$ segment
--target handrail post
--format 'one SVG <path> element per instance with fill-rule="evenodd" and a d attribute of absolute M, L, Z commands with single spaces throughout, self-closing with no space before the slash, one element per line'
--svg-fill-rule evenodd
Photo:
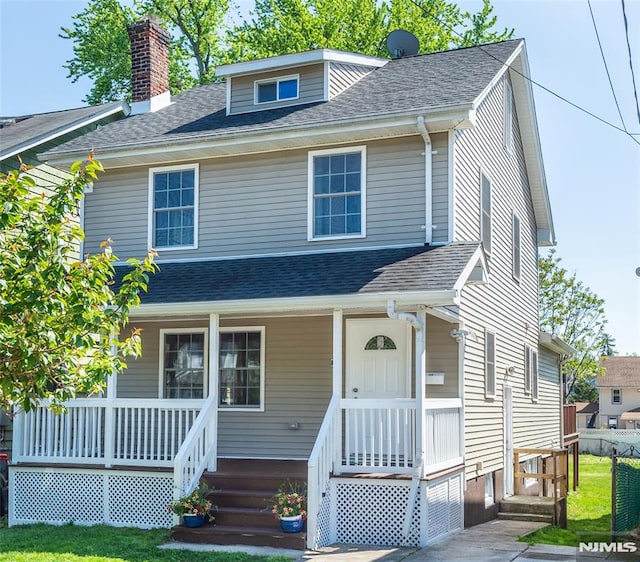
<path fill-rule="evenodd" d="M 212 472 L 217 472 L 217 439 L 218 417 L 219 391 L 219 314 L 211 313 L 209 321 L 209 347 L 210 351 L 209 364 L 209 396 L 214 405 L 213 410 L 209 416 L 206 434 L 206 446 L 210 453 L 207 463 L 207 471 Z"/>
<path fill-rule="evenodd" d="M 105 407 L 105 415 L 104 422 L 105 426 L 104 449 L 104 462 L 106 468 L 110 468 L 114 461 L 114 456 L 115 434 L 116 434 L 114 409 L 116 393 L 116 374 L 111 374 L 107 379 L 107 393 Z"/>
<path fill-rule="evenodd" d="M 332 395 L 339 401 L 342 395 L 343 375 L 343 313 L 341 309 L 335 309 L 333 312 L 333 344 L 332 367 L 333 378 L 332 379 Z M 335 474 L 340 474 L 340 468 L 342 461 L 342 425 L 343 421 L 340 406 L 338 403 L 338 417 L 336 421 L 336 433 L 339 437 L 335 442 L 334 450 L 332 452 L 332 459 L 333 469 Z"/>
<path fill-rule="evenodd" d="M 22 459 L 24 448 L 24 440 L 26 439 L 25 430 L 25 412 L 21 409 L 16 412 L 13 421 L 13 433 L 12 456 L 12 463 L 20 462 Z"/>

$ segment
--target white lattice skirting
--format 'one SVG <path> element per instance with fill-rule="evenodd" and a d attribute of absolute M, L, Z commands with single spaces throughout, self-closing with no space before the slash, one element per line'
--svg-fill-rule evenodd
<path fill-rule="evenodd" d="M 318 535 L 319 547 L 335 543 L 405 546 L 424 546 L 438 538 L 463 527 L 463 473 L 459 472 L 431 482 L 422 481 L 413 508 L 409 537 L 403 537 L 404 521 L 410 494 L 410 481 L 402 480 L 331 478 L 331 507 L 328 518 L 322 517 L 319 523 L 321 529 Z"/>
<path fill-rule="evenodd" d="M 141 528 L 172 527 L 173 518 L 167 507 L 172 500 L 173 474 L 127 471 L 17 467 L 10 467 L 9 524 L 14 525 L 44 522 L 55 525 L 71 523 L 82 525 L 105 524 L 116 526 L 128 526 Z"/>

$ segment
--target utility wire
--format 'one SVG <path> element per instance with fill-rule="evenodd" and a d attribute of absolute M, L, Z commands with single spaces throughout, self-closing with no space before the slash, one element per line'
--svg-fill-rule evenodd
<path fill-rule="evenodd" d="M 634 70 L 632 60 L 631 50 L 629 38 L 628 23 L 625 4 L 624 0 L 621 0 L 623 17 L 625 29 L 626 40 L 628 51 L 629 63 L 631 71 L 632 80 L 637 113 L 639 124 L 640 122 L 640 105 L 638 101 L 638 95 L 636 86 Z"/>
<path fill-rule="evenodd" d="M 636 144 L 640 145 L 640 140 L 636 139 L 634 135 L 640 135 L 640 133 L 632 133 L 615 125 L 593 113 L 576 104 L 537 82 L 530 77 L 525 75 L 513 67 L 509 66 L 510 70 L 521 76 L 526 80 L 582 112 L 592 117 L 606 125 L 623 133 L 629 136 Z M 415 5 L 420 8 L 424 15 L 431 17 L 450 30 L 454 34 L 463 39 L 463 35 L 458 32 L 451 26 L 434 15 L 429 13 L 417 0 L 409 0 Z M 474 45 L 483 53 L 504 65 L 506 62 L 500 59 L 489 52 L 480 45 Z"/>
<path fill-rule="evenodd" d="M 601 42 L 596 23 L 594 14 L 592 8 L 591 1 L 587 0 L 588 5 L 593 25 L 599 48 L 605 69 L 609 83 L 615 103 L 624 131 L 629 132 L 625 124 L 621 109 L 617 98 L 610 74 Z"/>

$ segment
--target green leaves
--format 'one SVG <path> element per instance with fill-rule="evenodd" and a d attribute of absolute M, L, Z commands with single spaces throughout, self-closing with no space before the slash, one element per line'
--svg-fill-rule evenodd
<path fill-rule="evenodd" d="M 571 274 L 559 265 L 561 261 L 552 250 L 548 256 L 539 258 L 539 291 L 540 325 L 541 330 L 560 337 L 578 351 L 576 357 L 569 359 L 563 363 L 563 372 L 566 382 L 566 395 L 576 400 L 592 396 L 584 382 L 602 374 L 598 359 L 603 354 L 614 354 L 615 342 L 606 331 L 607 322 L 604 309 L 604 301 L 578 280 L 575 273 Z"/>
<path fill-rule="evenodd" d="M 148 277 L 156 268 L 151 254 L 141 261 L 129 264 L 131 268 L 117 293 L 112 290 L 116 258 L 108 241 L 100 253 L 78 261 L 76 252 L 83 234 L 74 220 L 87 181 L 94 180 L 102 169 L 99 163 L 90 159 L 72 166 L 73 176 L 56 188 L 48 199 L 35 192 L 32 178 L 15 172 L 0 176 L 0 190 L 5 198 L 0 220 L 0 394 L 0 407 L 9 408 L 16 406 L 29 410 L 40 399 L 49 399 L 55 406 L 79 393 L 96 392 L 104 386 L 107 376 L 124 368 L 126 357 L 140 355 L 140 336 L 134 331 L 130 337 L 119 338 L 120 331 L 127 325 L 130 308 L 139 303 L 138 292 L 147 288 Z"/>

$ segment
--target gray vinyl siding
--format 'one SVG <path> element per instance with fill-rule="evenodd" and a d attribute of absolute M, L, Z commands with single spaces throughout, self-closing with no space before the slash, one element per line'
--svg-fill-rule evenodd
<path fill-rule="evenodd" d="M 431 134 L 432 152 L 432 222 L 433 226 L 432 237 L 432 243 L 439 244 L 449 242 L 449 209 L 450 205 L 449 200 L 449 143 L 447 134 Z"/>
<path fill-rule="evenodd" d="M 316 64 L 299 67 L 235 77 L 231 81 L 231 114 L 243 113 L 266 109 L 270 109 L 320 101 L 324 100 L 324 85 L 325 81 L 324 64 Z M 255 104 L 254 91 L 254 82 L 293 75 L 299 75 L 299 98 L 259 104 Z"/>
<path fill-rule="evenodd" d="M 330 99 L 340 94 L 354 84 L 359 80 L 374 70 L 374 68 L 365 66 L 334 62 L 329 62 L 329 97 Z"/>
<path fill-rule="evenodd" d="M 272 253 L 417 244 L 424 243 L 425 206 L 424 143 L 419 135 L 372 142 L 367 145 L 366 196 L 367 222 L 366 238 L 307 241 L 308 171 L 308 150 L 302 150 L 254 155 L 250 158 L 230 157 L 201 161 L 199 169 L 199 231 L 198 250 L 160 250 L 160 259 L 184 259 L 268 254 Z M 85 215 L 86 251 L 96 251 L 101 241 L 111 237 L 114 241 L 114 250 L 120 259 L 143 256 L 147 249 L 148 195 L 148 167 L 107 171 L 94 186 L 93 193 L 87 195 Z M 437 163 L 434 172 L 434 192 L 437 196 L 437 221 L 445 221 L 448 214 L 446 191 L 447 181 L 444 164 Z M 447 134 L 433 135 L 433 142 L 438 148 L 437 161 L 447 159 Z M 438 222 L 438 231 L 446 232 L 446 222 Z"/>
<path fill-rule="evenodd" d="M 459 370 L 458 365 L 458 344 L 450 335 L 452 325 L 437 318 L 427 315 L 426 322 L 427 326 L 426 333 L 426 371 L 444 373 L 444 385 L 427 384 L 425 395 L 427 399 L 444 398 L 454 398 L 459 396 L 458 389 Z"/>
<path fill-rule="evenodd" d="M 503 413 L 503 385 L 510 382 L 513 389 L 514 448 L 540 445 L 540 440 L 529 429 L 539 424 L 556 423 L 530 404 L 532 400 L 524 395 L 524 347 L 526 343 L 536 348 L 538 334 L 536 229 L 517 119 L 514 111 L 514 149 L 508 153 L 503 146 L 503 81 L 497 83 L 478 109 L 475 129 L 456 132 L 455 141 L 455 221 L 454 240 L 480 240 L 480 171 L 484 171 L 492 181 L 492 252 L 488 262 L 490 282 L 484 286 L 466 286 L 461 295 L 461 318 L 470 331 L 465 350 L 465 438 L 467 478 L 475 477 L 476 462 L 483 461 L 483 471 L 502 469 L 504 452 Z M 485 399 L 484 346 L 485 328 L 496 332 L 496 394 L 494 399 Z M 515 209 L 521 220 L 521 278 L 519 282 L 512 278 L 512 214 Z M 514 373 L 506 374 L 506 366 L 514 366 Z"/>

